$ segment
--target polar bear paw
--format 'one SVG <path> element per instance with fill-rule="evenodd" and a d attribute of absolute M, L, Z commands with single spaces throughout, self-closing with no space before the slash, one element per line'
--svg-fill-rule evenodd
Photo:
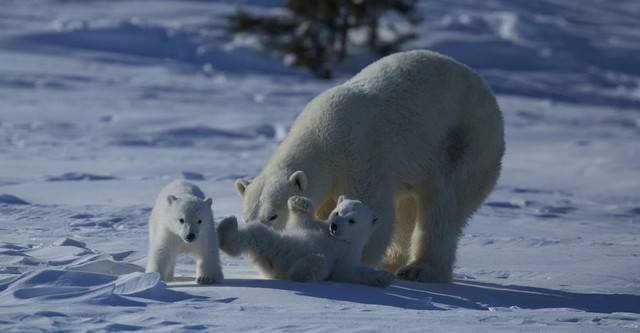
<path fill-rule="evenodd" d="M 399 279 L 411 281 L 415 281 L 419 278 L 422 267 L 418 266 L 406 266 L 397 270 L 395 274 Z"/>
<path fill-rule="evenodd" d="M 239 255 L 239 251 L 238 228 L 238 224 L 237 220 L 235 216 L 231 216 L 223 219 L 217 226 L 216 231 L 218 236 L 219 246 L 222 250 L 233 256 Z"/>
<path fill-rule="evenodd" d="M 299 196 L 293 196 L 288 199 L 288 207 L 290 211 L 295 212 L 308 213 L 310 212 L 312 208 L 312 204 L 311 200 L 305 197 Z"/>
<path fill-rule="evenodd" d="M 237 220 L 235 216 L 231 216 L 224 218 L 218 225 L 216 229 L 219 238 L 225 238 L 225 236 L 236 233 L 238 229 L 238 224 Z"/>
<path fill-rule="evenodd" d="M 397 270 L 395 274 L 397 278 L 404 280 L 413 281 L 417 281 L 429 283 L 447 283 L 451 282 L 451 276 L 447 274 L 438 274 L 438 270 L 426 268 L 425 266 L 421 265 L 408 265 Z"/>
<path fill-rule="evenodd" d="M 395 275 L 389 272 L 383 271 L 381 271 L 379 275 L 374 278 L 371 284 L 372 286 L 381 287 L 388 287 L 395 279 Z"/>
<path fill-rule="evenodd" d="M 222 282 L 222 279 L 214 277 L 215 276 L 197 276 L 195 282 L 198 284 L 217 284 Z"/>

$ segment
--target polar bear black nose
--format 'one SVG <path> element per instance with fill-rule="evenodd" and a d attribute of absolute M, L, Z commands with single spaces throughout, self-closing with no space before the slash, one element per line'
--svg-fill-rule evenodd
<path fill-rule="evenodd" d="M 330 232 L 332 233 L 336 233 L 334 232 L 338 229 L 338 225 L 334 223 L 331 223 L 330 226 Z"/>
<path fill-rule="evenodd" d="M 190 233 L 186 236 L 186 240 L 189 242 L 190 242 L 194 241 L 196 237 L 195 234 L 191 233 Z"/>

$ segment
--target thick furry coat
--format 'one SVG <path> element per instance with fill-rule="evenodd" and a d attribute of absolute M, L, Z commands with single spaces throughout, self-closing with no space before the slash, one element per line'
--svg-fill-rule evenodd
<path fill-rule="evenodd" d="M 264 278 L 283 279 L 305 282 L 328 280 L 365 284 L 380 287 L 387 287 L 395 277 L 390 273 L 376 270 L 359 264 L 362 250 L 375 227 L 376 222 L 372 217 L 370 209 L 360 202 L 340 197 L 338 205 L 327 222 L 314 221 L 318 224 L 311 228 L 291 228 L 283 231 L 279 231 L 259 223 L 252 223 L 239 226 L 235 217 L 229 217 L 220 222 L 217 229 L 222 250 L 232 256 L 245 256 Z M 310 223 L 314 223 L 312 210 L 307 211 L 301 206 L 292 211 L 292 216 L 298 215 Z"/>
<path fill-rule="evenodd" d="M 290 132 L 255 180 L 236 180 L 236 188 L 243 199 L 242 216 L 249 221 L 257 221 L 282 230 L 288 218 L 287 199 L 295 194 L 308 197 L 318 206 L 317 215 L 324 220 L 341 194 L 360 199 L 372 209 L 380 224 L 364 250 L 362 260 L 364 264 L 395 271 L 399 278 L 432 282 L 447 282 L 451 280 L 458 239 L 468 219 L 490 193 L 499 176 L 504 148 L 504 133 L 502 116 L 494 96 L 483 80 L 469 68 L 445 56 L 430 51 L 410 51 L 390 55 L 368 66 L 347 82 L 324 92 L 312 100 L 297 118 Z"/>

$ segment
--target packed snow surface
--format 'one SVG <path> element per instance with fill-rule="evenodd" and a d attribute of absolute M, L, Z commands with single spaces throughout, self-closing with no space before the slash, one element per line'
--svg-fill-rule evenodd
<path fill-rule="evenodd" d="M 361 53 L 343 65 L 334 81 L 318 81 L 302 70 L 288 68 L 245 36 L 231 37 L 225 34 L 226 16 L 235 12 L 237 3 L 254 12 L 273 12 L 280 1 L 158 1 L 6 0 L 0 2 L 0 332 L 65 331 L 329 331 L 620 332 L 640 331 L 640 5 L 636 0 L 587 0 L 583 1 L 435 0 L 419 2 L 418 9 L 426 21 L 418 29 L 420 37 L 405 48 L 433 49 L 453 57 L 479 71 L 495 91 L 505 116 L 507 149 L 499 185 L 470 222 L 460 242 L 454 283 L 442 285 L 397 281 L 385 289 L 336 282 L 302 283 L 261 279 L 248 262 L 223 255 L 224 285 L 196 286 L 193 257 L 181 256 L 177 266 L 178 281 L 163 283 L 155 273 L 143 273 L 148 249 L 147 219 L 158 190 L 179 176 L 197 184 L 212 199 L 216 220 L 239 213 L 240 201 L 232 184 L 237 177 L 254 177 L 286 134 L 297 114 L 312 97 L 348 78 L 374 58 Z"/>

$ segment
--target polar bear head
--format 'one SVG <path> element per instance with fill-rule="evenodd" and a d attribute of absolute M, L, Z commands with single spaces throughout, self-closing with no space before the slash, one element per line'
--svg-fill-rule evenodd
<path fill-rule="evenodd" d="M 328 220 L 330 233 L 335 238 L 362 246 L 367 243 L 373 231 L 377 225 L 377 220 L 373 218 L 372 212 L 368 206 L 357 200 L 348 199 L 344 195 L 339 197 L 337 206 L 331 213 Z"/>
<path fill-rule="evenodd" d="M 213 214 L 211 210 L 212 202 L 211 198 L 202 199 L 195 197 L 177 197 L 169 194 L 166 199 L 167 200 L 168 208 L 164 217 L 164 224 L 172 233 L 180 237 L 184 242 L 189 243 L 196 242 L 203 230 L 214 227 L 213 218 Z"/>
<path fill-rule="evenodd" d="M 289 209 L 287 203 L 289 198 L 296 195 L 303 195 L 308 185 L 307 177 L 303 171 L 296 171 L 292 173 L 284 171 L 274 173 L 270 173 L 267 177 L 261 174 L 251 181 L 240 179 L 236 181 L 236 190 L 243 199 L 242 208 L 242 217 L 248 222 L 260 222 L 276 229 L 280 230 L 285 229 L 289 215 Z"/>

